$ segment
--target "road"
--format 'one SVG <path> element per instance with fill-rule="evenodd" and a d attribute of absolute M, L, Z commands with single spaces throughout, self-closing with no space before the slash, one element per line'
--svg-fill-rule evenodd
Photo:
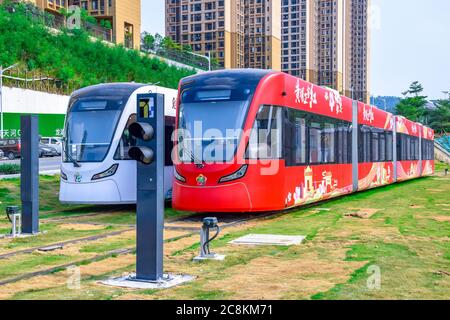
<path fill-rule="evenodd" d="M 60 170 L 61 158 L 59 157 L 51 157 L 47 158 L 41 158 L 39 162 L 40 166 L 39 167 L 40 172 L 56 171 Z M 20 164 L 20 159 L 15 159 L 17 160 L 0 160 L 0 164 Z"/>

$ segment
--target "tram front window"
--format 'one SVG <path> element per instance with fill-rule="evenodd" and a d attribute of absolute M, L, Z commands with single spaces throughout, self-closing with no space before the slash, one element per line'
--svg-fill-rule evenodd
<path fill-rule="evenodd" d="M 197 90 L 193 89 L 185 91 L 182 96 L 179 114 L 179 133 L 178 137 L 179 147 L 179 157 L 182 162 L 206 162 L 210 163 L 227 162 L 232 160 L 234 156 L 241 137 L 251 95 L 251 90 L 247 88 L 227 90 Z"/>
<path fill-rule="evenodd" d="M 124 103 L 122 99 L 107 98 L 93 100 L 83 99 L 75 101 L 70 108 L 66 120 L 65 137 L 63 157 L 63 162 L 102 162 L 105 158 L 109 150 L 115 131 L 116 127 L 121 115 Z"/>

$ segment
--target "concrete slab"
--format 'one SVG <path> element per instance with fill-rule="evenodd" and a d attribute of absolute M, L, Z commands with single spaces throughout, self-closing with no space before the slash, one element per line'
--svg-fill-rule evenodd
<path fill-rule="evenodd" d="M 135 279 L 136 275 L 135 274 L 132 274 L 125 276 L 106 280 L 99 283 L 109 286 L 112 286 L 133 289 L 165 289 L 177 286 L 187 282 L 194 281 L 195 277 L 188 275 L 179 275 L 165 274 L 163 281 L 153 282 L 149 282 L 137 280 Z"/>
<path fill-rule="evenodd" d="M 202 256 L 198 256 L 193 259 L 194 262 L 206 261 L 211 260 L 222 261 L 224 260 L 226 256 L 224 255 L 215 254 L 211 254 L 203 257 Z"/>
<path fill-rule="evenodd" d="M 250 234 L 247 235 L 229 242 L 229 243 L 239 245 L 267 245 L 282 246 L 286 246 L 299 245 L 305 240 L 306 236 L 289 236 L 281 235 L 259 234 Z"/>
<path fill-rule="evenodd" d="M 38 251 L 45 252 L 49 252 L 58 250 L 62 250 L 64 247 L 61 245 L 52 245 L 54 246 L 42 247 L 44 248 L 39 248 Z"/>

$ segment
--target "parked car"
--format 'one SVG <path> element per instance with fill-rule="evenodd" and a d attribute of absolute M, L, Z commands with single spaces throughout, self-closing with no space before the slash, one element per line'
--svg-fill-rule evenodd
<path fill-rule="evenodd" d="M 50 147 L 52 147 L 56 149 L 58 153 L 58 155 L 61 155 L 62 153 L 62 140 L 61 138 L 53 137 L 43 137 L 40 139 L 40 143 Z"/>
<path fill-rule="evenodd" d="M 8 159 L 13 160 L 21 156 L 21 144 L 19 139 L 0 139 L 0 149 Z"/>
<path fill-rule="evenodd" d="M 45 157 L 49 157 L 58 156 L 58 154 L 57 150 L 53 147 L 42 144 L 39 144 L 39 156 L 40 158 Z"/>

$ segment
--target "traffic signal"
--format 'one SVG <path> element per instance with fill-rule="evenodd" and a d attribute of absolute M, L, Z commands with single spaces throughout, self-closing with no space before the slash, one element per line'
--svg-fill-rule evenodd
<path fill-rule="evenodd" d="M 137 96 L 137 121 L 129 126 L 129 133 L 138 140 L 136 146 L 129 149 L 129 156 L 137 162 L 137 241 L 136 264 L 136 279 L 140 281 L 159 281 L 163 279 L 163 238 L 164 216 L 164 137 L 165 133 L 164 120 L 164 96 L 160 94 L 142 94 Z"/>

